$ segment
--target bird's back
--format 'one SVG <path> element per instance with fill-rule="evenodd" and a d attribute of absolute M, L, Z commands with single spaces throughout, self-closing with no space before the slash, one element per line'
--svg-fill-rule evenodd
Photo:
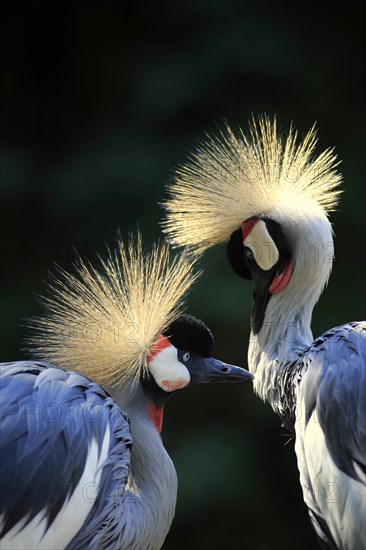
<path fill-rule="evenodd" d="M 366 323 L 351 323 L 330 330 L 316 340 L 301 359 L 305 372 L 297 392 L 297 401 L 295 429 L 296 433 L 296 450 L 304 498 L 309 510 L 311 518 L 319 536 L 329 548 L 360 549 L 366 547 Z"/>
<path fill-rule="evenodd" d="M 101 539 L 105 540 L 104 549 L 112 542 L 116 527 L 113 522 L 115 508 L 120 503 L 129 472 L 131 437 L 128 421 L 112 398 L 99 386 L 80 374 L 60 369 L 44 363 L 26 361 L 0 365 L 1 426 L 0 439 L 0 531 L 1 548 L 76 548 L 96 546 Z"/>

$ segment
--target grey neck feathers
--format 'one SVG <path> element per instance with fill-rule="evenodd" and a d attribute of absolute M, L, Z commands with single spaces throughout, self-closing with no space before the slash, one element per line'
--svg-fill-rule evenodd
<path fill-rule="evenodd" d="M 310 327 L 312 310 L 314 304 L 310 302 L 289 302 L 284 295 L 271 296 L 267 309 L 263 325 L 258 335 L 251 334 L 248 353 L 249 370 L 254 374 L 254 389 L 263 400 L 269 402 L 275 411 L 285 420 L 291 420 L 296 404 L 296 388 L 301 379 L 301 370 L 299 370 L 299 360 L 308 346 L 312 343 L 313 337 Z M 294 307 L 288 307 L 289 303 L 296 303 Z"/>
<path fill-rule="evenodd" d="M 177 493 L 177 475 L 173 464 L 163 445 L 161 438 L 146 413 L 147 407 L 146 397 L 140 388 L 134 388 L 133 399 L 128 391 L 128 397 L 121 391 L 112 390 L 111 394 L 120 405 L 121 409 L 129 418 L 132 437 L 131 466 L 126 490 L 122 497 L 120 526 L 121 530 L 121 543 L 117 548 L 128 548 L 132 550 L 157 550 L 161 547 L 170 528 L 174 516 Z"/>

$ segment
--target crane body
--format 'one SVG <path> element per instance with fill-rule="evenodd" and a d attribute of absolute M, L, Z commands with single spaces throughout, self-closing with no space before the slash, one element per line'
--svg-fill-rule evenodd
<path fill-rule="evenodd" d="M 167 247 L 154 248 L 150 255 L 144 256 L 139 239 L 130 243 L 127 253 L 120 242 L 118 252 L 105 265 L 103 274 L 84 264 L 78 266 L 76 275 L 65 274 L 50 289 L 51 297 L 46 300 L 47 313 L 31 325 L 37 330 L 31 344 L 34 354 L 44 358 L 0 364 L 0 545 L 2 550 L 49 549 L 157 550 L 162 547 L 174 516 L 177 493 L 177 476 L 173 463 L 164 447 L 161 435 L 164 405 L 175 392 L 196 383 L 237 382 L 254 378 L 246 369 L 224 363 L 212 357 L 213 336 L 203 322 L 179 311 L 182 296 L 196 277 L 192 273 L 192 260 L 187 257 L 169 261 Z M 91 342 L 85 338 L 85 327 L 98 327 L 99 338 Z M 128 328 L 128 337 L 116 338 L 116 324 Z"/>
<path fill-rule="evenodd" d="M 295 447 L 304 499 L 321 544 L 330 549 L 357 550 L 366 547 L 366 328 L 365 322 L 350 323 L 332 329 L 314 340 L 311 329 L 312 311 L 329 279 L 334 255 L 333 232 L 327 216 L 337 205 L 341 176 L 336 170 L 337 162 L 332 150 L 328 149 L 315 157 L 314 152 L 317 141 L 314 126 L 300 143 L 292 127 L 286 139 L 278 132 L 276 121 L 264 116 L 257 121 L 253 118 L 249 137 L 240 132 L 238 137 L 227 127 L 225 132 L 200 144 L 187 162 L 177 170 L 175 179 L 169 187 L 169 197 L 164 205 L 168 214 L 162 225 L 173 244 L 186 246 L 193 252 L 200 252 L 226 240 L 228 260 L 236 274 L 253 282 L 253 300 L 248 358 L 249 369 L 254 375 L 254 391 L 280 415 L 285 426 L 296 434 Z"/>
<path fill-rule="evenodd" d="M 366 403 L 366 323 L 351 323 L 332 329 L 314 340 L 305 339 L 297 342 L 296 348 L 292 348 L 295 323 L 287 315 L 283 321 L 278 317 L 275 325 L 266 314 L 263 328 L 258 335 L 251 334 L 248 355 L 249 367 L 255 378 L 262 381 L 255 385 L 255 390 L 261 398 L 270 403 L 288 431 L 295 433 L 295 449 L 303 494 L 312 523 L 320 539 L 329 548 L 362 548 L 366 539 L 366 469 L 365 465 Z M 285 350 L 283 345 L 284 339 L 292 351 Z M 291 336 L 283 332 L 290 327 Z M 267 325 L 272 330 L 266 331 Z"/>

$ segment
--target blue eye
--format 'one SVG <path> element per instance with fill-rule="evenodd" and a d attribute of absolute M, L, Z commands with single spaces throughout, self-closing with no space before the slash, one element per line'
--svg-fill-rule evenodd
<path fill-rule="evenodd" d="M 183 362 L 187 362 L 190 360 L 190 356 L 191 357 L 189 352 L 185 352 L 182 357 Z"/>

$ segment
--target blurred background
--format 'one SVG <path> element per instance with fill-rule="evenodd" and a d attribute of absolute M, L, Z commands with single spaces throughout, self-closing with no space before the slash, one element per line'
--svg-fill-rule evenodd
<path fill-rule="evenodd" d="M 224 119 L 245 128 L 252 113 L 275 113 L 284 132 L 293 120 L 302 136 L 316 120 L 319 128 L 319 151 L 334 145 L 341 161 L 344 189 L 340 211 L 332 215 L 336 237 L 336 259 L 330 283 L 314 313 L 313 328 L 315 335 L 334 325 L 365 317 L 364 247 L 365 217 L 363 42 L 361 27 L 361 3 L 334 4 L 324 15 L 317 4 L 250 3 L 231 0 L 190 0 L 160 4 L 136 1 L 133 5 L 101 3 L 82 9 L 71 4 L 20 8 L 16 3 L 8 17 L 1 18 L 4 53 L 1 65 L 0 110 L 1 232 L 1 361 L 25 358 L 23 320 L 40 312 L 36 296 L 44 291 L 47 272 L 55 263 L 70 270 L 75 250 L 92 260 L 109 245 L 113 247 L 118 227 L 123 236 L 139 225 L 147 246 L 160 237 L 161 201 L 173 170 L 204 135 Z M 273 412 L 254 395 L 250 386 L 192 388 L 176 396 L 166 407 L 163 438 L 176 466 L 180 483 L 176 516 L 164 550 L 265 549 L 318 548 L 300 492 L 293 441 Z M 205 272 L 189 297 L 188 310 L 206 321 L 216 336 L 216 356 L 245 367 L 251 304 L 251 286 L 233 275 L 226 262 L 224 246 L 204 255 Z"/>

